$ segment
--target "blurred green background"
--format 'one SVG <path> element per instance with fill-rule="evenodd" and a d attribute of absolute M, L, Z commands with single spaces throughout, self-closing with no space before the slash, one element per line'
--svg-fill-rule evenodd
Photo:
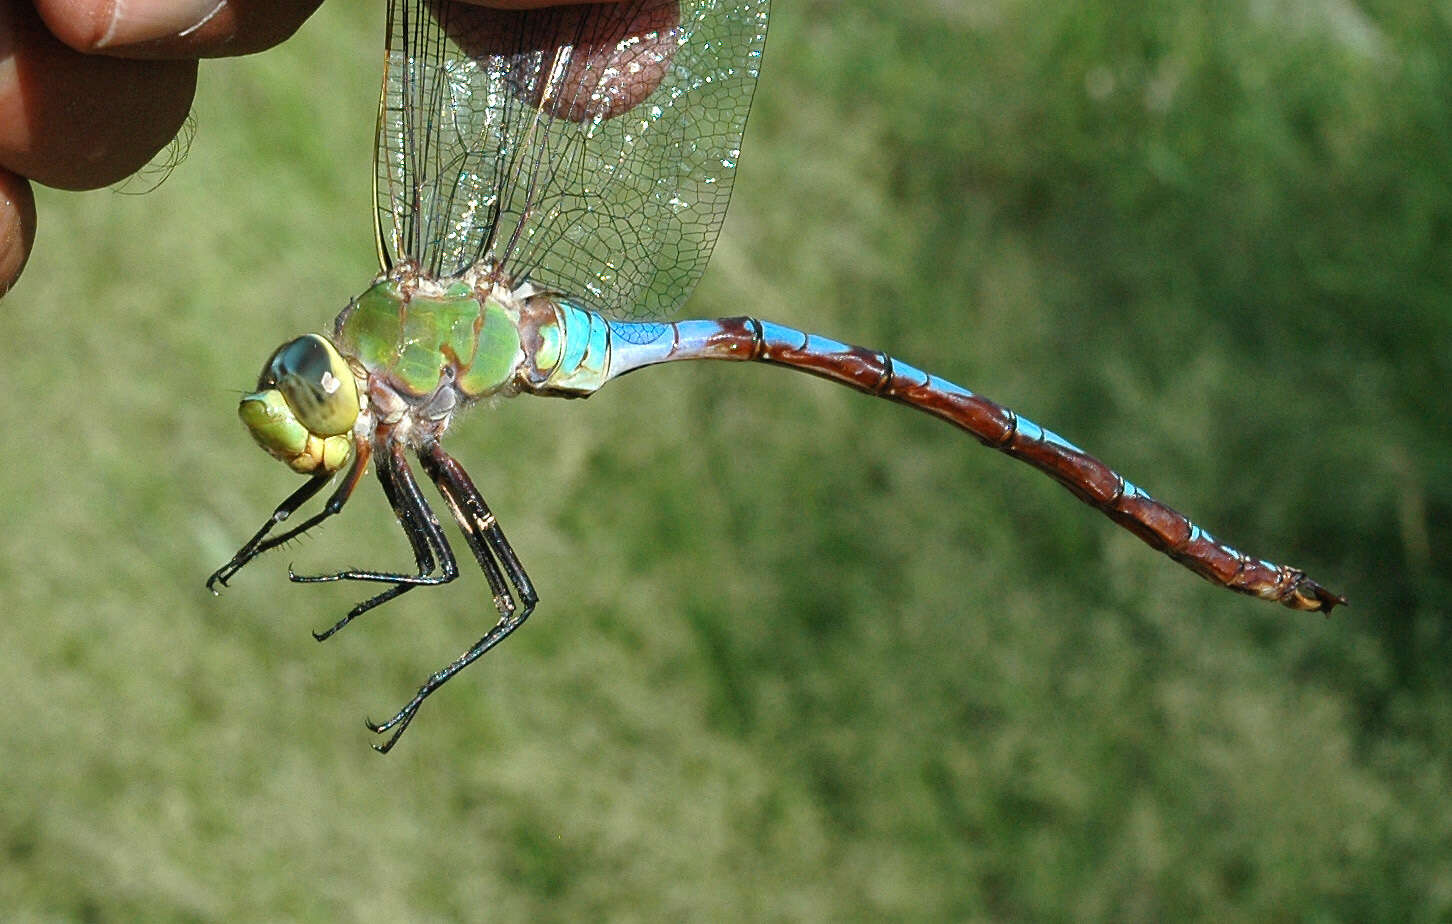
<path fill-rule="evenodd" d="M 383 717 L 493 620 L 481 576 L 395 602 L 320 647 L 308 637 L 360 598 L 358 588 L 290 586 L 284 571 L 408 562 L 408 549 L 372 481 L 338 522 L 245 570 L 219 599 L 202 584 L 297 481 L 252 446 L 233 410 L 267 353 L 286 336 L 323 327 L 374 272 L 369 176 L 382 4 L 334 0 L 280 50 L 204 66 L 190 155 L 147 195 L 41 193 L 38 249 L 3 316 L 0 573 L 0 904 L 8 915 L 73 919 L 781 919 L 1445 920 L 1452 915 L 1452 646 L 1447 599 L 1452 586 L 1452 12 L 1412 0 L 778 2 L 731 216 L 689 315 L 752 313 L 889 350 L 1051 426 L 1242 549 L 1304 567 L 1354 604 L 1324 620 L 1216 590 L 1145 547 L 1040 475 L 923 416 L 782 370 L 698 363 L 631 376 L 586 402 L 515 401 L 469 414 L 450 435 L 541 588 L 542 605 L 523 631 L 432 699 L 392 756 L 373 755 L 362 716 Z"/>

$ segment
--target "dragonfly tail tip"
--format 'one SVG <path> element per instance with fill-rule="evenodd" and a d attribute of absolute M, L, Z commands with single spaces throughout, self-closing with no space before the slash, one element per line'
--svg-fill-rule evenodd
<path fill-rule="evenodd" d="M 1309 578 L 1302 575 L 1285 601 L 1286 605 L 1299 610 L 1311 612 L 1322 612 L 1329 615 L 1336 606 L 1349 606 L 1349 601 L 1345 597 L 1328 590 Z"/>

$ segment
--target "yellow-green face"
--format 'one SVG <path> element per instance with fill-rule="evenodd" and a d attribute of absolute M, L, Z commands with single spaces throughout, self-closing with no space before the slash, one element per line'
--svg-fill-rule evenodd
<path fill-rule="evenodd" d="M 310 334 L 283 345 L 270 357 L 260 376 L 256 392 L 243 396 L 238 414 L 260 446 L 299 473 L 334 472 L 348 460 L 352 442 L 349 435 L 359 414 L 358 394 L 353 374 L 334 346 L 323 336 Z"/>

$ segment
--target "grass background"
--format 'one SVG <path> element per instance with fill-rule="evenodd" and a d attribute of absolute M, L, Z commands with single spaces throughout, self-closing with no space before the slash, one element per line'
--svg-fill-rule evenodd
<path fill-rule="evenodd" d="M 523 631 L 435 697 L 392 756 L 371 754 L 362 715 L 384 716 L 491 619 L 481 576 L 400 600 L 319 647 L 308 636 L 354 603 L 357 589 L 290 586 L 283 572 L 409 560 L 372 482 L 346 515 L 294 550 L 259 561 L 214 600 L 202 583 L 295 483 L 236 424 L 234 400 L 278 341 L 325 324 L 373 273 L 369 166 L 382 5 L 333 0 L 280 50 L 204 66 L 190 156 L 148 195 L 41 193 L 38 250 L 3 315 L 0 573 L 0 903 L 9 916 L 78 919 L 781 919 L 1445 920 L 1452 912 L 1452 683 L 1449 679 L 1452 512 L 1452 25 L 1445 7 L 1408 0 L 839 2 L 778 2 L 731 216 L 690 315 L 752 313 L 878 347 L 1003 401 L 1087 448 L 1242 549 L 1300 565 L 1354 602 L 1331 619 L 1303 616 L 1213 588 L 1140 545 L 1045 479 L 924 417 L 777 369 L 701 364 L 630 376 L 586 402 L 516 401 L 466 416 L 451 437 L 530 568 L 544 601 Z"/>

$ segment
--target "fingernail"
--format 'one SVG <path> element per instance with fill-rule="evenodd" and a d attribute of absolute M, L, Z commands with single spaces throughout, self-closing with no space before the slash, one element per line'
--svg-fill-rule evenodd
<path fill-rule="evenodd" d="M 0 298 L 6 294 L 22 270 L 29 255 L 34 236 L 36 217 L 33 199 L 29 185 L 24 179 L 4 169 L 0 169 Z"/>
<path fill-rule="evenodd" d="M 93 47 L 98 50 L 134 45 L 187 36 L 203 27 L 227 7 L 229 0 L 113 0 L 110 21 Z"/>

